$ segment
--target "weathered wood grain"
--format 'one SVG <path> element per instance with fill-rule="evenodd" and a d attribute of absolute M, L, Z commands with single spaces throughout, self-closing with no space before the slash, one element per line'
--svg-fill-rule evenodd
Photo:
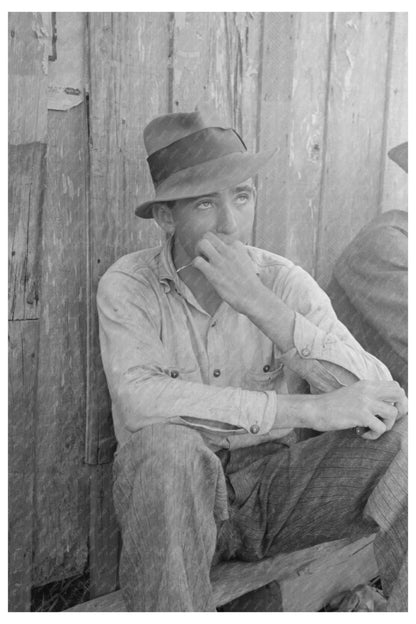
<path fill-rule="evenodd" d="M 321 193 L 321 209 L 317 248 L 316 275 L 321 285 L 325 287 L 330 277 L 333 264 L 344 248 L 354 236 L 378 211 L 380 175 L 383 161 L 383 137 L 390 13 L 335 13 L 331 57 L 329 94 L 327 116 L 327 135 L 324 178 Z"/>
<path fill-rule="evenodd" d="M 9 144 L 16 145 L 27 143 L 46 142 L 47 132 L 47 33 L 40 13 L 23 13 L 9 13 L 9 28 L 8 32 L 9 50 Z"/>
<path fill-rule="evenodd" d="M 165 13 L 119 13 L 90 13 L 89 18 L 91 61 L 91 89 L 90 112 L 91 144 L 91 196 L 89 237 L 90 245 L 90 274 L 88 288 L 90 298 L 87 424 L 87 437 L 86 456 L 89 463 L 111 462 L 114 449 L 114 437 L 111 423 L 109 398 L 99 352 L 98 327 L 95 298 L 98 281 L 107 268 L 119 257 L 131 251 L 156 245 L 161 239 L 159 229 L 152 220 L 139 220 L 133 213 L 137 204 L 153 195 L 142 138 L 143 127 L 154 117 L 168 111 L 169 37 L 169 15 Z"/>
<path fill-rule="evenodd" d="M 33 580 L 38 585 L 82 572 L 87 561 L 88 551 L 88 471 L 84 464 L 86 375 L 86 309 L 87 143 L 86 107 L 82 104 L 66 112 L 49 111 L 47 197 L 43 216 L 42 239 L 42 297 L 37 398 L 36 463 L 36 539 L 34 547 L 34 561 Z"/>
<path fill-rule="evenodd" d="M 112 464 L 108 463 L 89 467 L 90 473 L 90 512 L 89 559 L 90 597 L 101 596 L 115 590 L 118 586 L 118 567 L 121 544 L 121 539 L 113 505 L 112 488 L 113 481 L 112 474 Z"/>
<path fill-rule="evenodd" d="M 227 122 L 240 133 L 249 151 L 257 152 L 258 138 L 258 91 L 262 20 L 261 13 L 216 13 L 174 13 L 174 32 L 172 48 L 172 85 L 173 111 L 191 111 L 201 103 L 208 104 L 216 110 L 220 118 Z"/>
<path fill-rule="evenodd" d="M 353 588 L 360 584 L 365 584 L 378 575 L 378 569 L 374 554 L 372 540 L 364 539 L 339 550 L 322 556 L 304 567 L 298 568 L 296 575 L 291 575 L 281 581 L 280 586 L 282 598 L 282 610 L 286 612 L 310 612 L 319 611 L 334 596 L 342 592 Z"/>
<path fill-rule="evenodd" d="M 375 535 L 351 543 L 345 540 L 324 543 L 310 548 L 252 563 L 239 561 L 222 563 L 212 568 L 211 575 L 215 605 L 222 605 L 238 597 L 273 581 L 278 581 L 282 588 L 283 607 L 285 611 L 306 611 L 319 609 L 331 594 L 327 590 L 332 588 L 338 593 L 338 587 L 349 588 L 357 583 L 366 582 L 372 578 L 377 571 L 375 563 L 372 543 Z M 67 611 L 126 612 L 121 590 L 72 608 Z M 308 591 L 303 592 L 300 588 L 304 582 L 308 587 Z M 342 580 L 343 574 L 348 581 L 345 585 Z M 353 569 L 354 576 L 350 577 Z"/>
<path fill-rule="evenodd" d="M 407 74 L 408 21 L 407 13 L 392 13 L 392 33 L 390 46 L 391 64 L 389 75 L 388 96 L 386 115 L 386 135 L 385 146 L 386 152 L 397 145 L 408 140 L 408 97 Z M 384 176 L 381 191 L 382 195 L 381 202 L 383 212 L 388 210 L 395 209 L 407 210 L 408 202 L 407 191 L 408 175 L 385 155 L 385 165 Z"/>
<path fill-rule="evenodd" d="M 42 217 L 46 180 L 46 143 L 35 142 L 27 144 L 15 145 L 9 145 L 9 219 L 8 223 L 9 241 L 9 320 L 39 319 L 40 279 L 40 242 L 42 222 Z"/>
<path fill-rule="evenodd" d="M 35 400 L 36 377 L 38 354 L 38 321 L 9 321 L 9 440 L 8 451 L 9 465 L 9 611 L 30 611 L 32 572 L 32 558 L 33 536 L 32 528 L 33 516 L 34 466 Z"/>
<path fill-rule="evenodd" d="M 41 223 L 43 196 L 45 181 L 45 168 L 47 112 L 47 102 L 46 98 L 47 78 L 45 62 L 46 38 L 41 14 L 36 13 L 9 13 L 8 45 L 9 49 L 9 247 L 9 319 L 35 319 L 39 317 L 39 279 L 38 246 Z"/>
<path fill-rule="evenodd" d="M 280 210 L 284 210 L 287 194 L 287 180 L 285 175 L 290 157 L 290 104 L 293 87 L 293 73 L 295 54 L 295 16 L 290 13 L 265 13 L 264 18 L 261 70 L 260 110 L 259 149 L 277 148 L 277 153 L 258 175 L 258 188 L 257 211 L 255 225 L 255 242 L 256 246 L 284 255 L 286 246 L 286 230 Z"/>
<path fill-rule="evenodd" d="M 265 190 L 265 182 L 260 185 L 256 234 L 256 243 L 289 258 L 313 274 L 316 249 L 319 212 L 319 201 L 323 158 L 325 150 L 325 110 L 328 73 L 328 51 L 331 17 L 324 13 L 296 13 L 292 18 L 286 17 L 291 28 L 281 42 L 274 41 L 274 50 L 266 41 L 273 41 L 271 35 L 265 39 L 262 82 L 263 86 L 262 113 L 260 118 L 262 143 L 273 141 L 279 150 L 278 157 L 271 163 L 272 173 Z M 290 59 L 289 75 L 283 73 L 286 97 L 282 98 L 281 71 L 286 58 Z M 278 110 L 270 109 L 269 99 L 277 101 Z M 273 115 L 285 121 L 277 126 Z M 277 72 L 273 81 L 269 76 L 273 71 Z M 268 90 L 273 88 L 277 91 L 274 95 Z"/>
<path fill-rule="evenodd" d="M 173 76 L 172 94 L 173 98 L 173 111 L 194 110 L 196 105 L 203 102 L 209 104 L 216 109 L 220 117 L 227 121 L 241 133 L 249 150 L 255 151 L 257 143 L 257 98 L 262 14 L 242 13 L 174 13 L 173 60 L 172 62 Z"/>

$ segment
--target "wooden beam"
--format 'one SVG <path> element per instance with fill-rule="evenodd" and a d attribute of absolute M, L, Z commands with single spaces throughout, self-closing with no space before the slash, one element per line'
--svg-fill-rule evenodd
<path fill-rule="evenodd" d="M 257 562 L 246 562 L 238 561 L 221 563 L 212 569 L 211 574 L 215 604 L 218 606 L 276 580 L 281 585 L 284 610 L 305 611 L 319 609 L 332 594 L 369 580 L 375 576 L 377 572 L 372 545 L 375 535 L 352 542 L 343 540 L 324 543 L 307 549 L 287 554 L 283 554 Z M 115 611 L 122 612 L 127 611 L 120 590 L 113 593 L 71 608 L 67 611 Z M 305 592 L 301 589 L 303 582 L 306 587 Z"/>

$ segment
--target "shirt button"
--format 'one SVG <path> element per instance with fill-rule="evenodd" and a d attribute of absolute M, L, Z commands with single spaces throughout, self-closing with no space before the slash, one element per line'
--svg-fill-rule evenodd
<path fill-rule="evenodd" d="M 311 353 L 310 349 L 308 347 L 304 347 L 301 351 L 301 353 L 304 357 L 308 357 Z"/>
<path fill-rule="evenodd" d="M 215 320 L 211 325 L 212 329 L 213 328 L 216 326 L 217 322 Z"/>
<path fill-rule="evenodd" d="M 253 434 L 257 434 L 259 431 L 260 427 L 256 424 L 255 424 L 250 427 L 250 432 Z"/>
<path fill-rule="evenodd" d="M 172 370 L 170 374 L 171 377 L 173 378 L 177 378 L 179 376 L 179 372 L 176 370 Z"/>
<path fill-rule="evenodd" d="M 222 372 L 218 369 L 215 369 L 213 372 L 214 377 L 219 377 L 221 373 Z"/>
<path fill-rule="evenodd" d="M 270 368 L 270 365 L 266 364 L 263 368 L 263 370 L 265 373 L 269 372 Z"/>

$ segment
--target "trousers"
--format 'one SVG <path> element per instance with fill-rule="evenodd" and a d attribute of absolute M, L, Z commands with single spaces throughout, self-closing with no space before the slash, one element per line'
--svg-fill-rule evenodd
<path fill-rule="evenodd" d="M 122 535 L 122 546 L 119 571 L 120 585 L 128 611 L 151 612 L 215 611 L 210 579 L 210 568 L 217 561 L 236 559 L 251 561 L 345 537 L 358 538 L 377 531 L 374 548 L 383 590 L 388 599 L 388 611 L 407 611 L 407 420 L 400 419 L 391 430 L 374 441 L 364 440 L 351 431 L 328 432 L 295 444 L 273 441 L 232 451 L 224 450 L 214 453 L 195 429 L 171 423 L 151 425 L 140 430 L 117 452 L 114 464 L 114 504 Z"/>

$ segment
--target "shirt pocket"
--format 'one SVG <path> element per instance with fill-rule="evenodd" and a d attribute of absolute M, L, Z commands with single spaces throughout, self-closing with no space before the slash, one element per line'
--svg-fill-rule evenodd
<path fill-rule="evenodd" d="M 272 390 L 276 390 L 278 382 L 282 380 L 284 367 L 283 363 L 279 363 L 274 367 L 270 369 L 267 365 L 262 369 L 250 369 L 246 374 L 244 378 L 244 389 L 260 391 Z"/>

